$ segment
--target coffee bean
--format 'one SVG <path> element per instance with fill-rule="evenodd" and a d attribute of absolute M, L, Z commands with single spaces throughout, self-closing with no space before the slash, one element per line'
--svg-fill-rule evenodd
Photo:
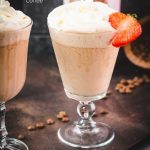
<path fill-rule="evenodd" d="M 44 123 L 40 122 L 38 123 L 36 123 L 36 128 L 39 129 L 43 129 L 45 127 Z"/>
<path fill-rule="evenodd" d="M 125 93 L 129 94 L 127 93 L 132 93 L 132 90 L 131 89 L 127 87 L 125 90 Z"/>
<path fill-rule="evenodd" d="M 67 117 L 63 117 L 62 120 L 62 122 L 69 122 L 69 118 Z"/>
<path fill-rule="evenodd" d="M 104 115 L 108 114 L 108 111 L 104 110 L 101 110 L 100 114 L 103 115 Z"/>
<path fill-rule="evenodd" d="M 18 137 L 19 140 L 24 140 L 25 138 L 26 137 L 22 134 L 19 134 Z"/>
<path fill-rule="evenodd" d="M 132 90 L 136 87 L 140 86 L 142 83 L 146 82 L 146 81 L 150 83 L 150 78 L 146 75 L 145 75 L 141 77 L 136 76 L 132 79 L 128 79 L 128 80 L 123 79 L 118 83 L 116 85 L 115 90 L 116 90 L 121 93 L 126 93 L 127 94 L 132 93 Z"/>
<path fill-rule="evenodd" d="M 137 80 L 134 84 L 134 86 L 139 86 L 140 84 Z"/>
<path fill-rule="evenodd" d="M 145 79 L 146 84 L 147 83 L 150 83 L 150 79 Z"/>
<path fill-rule="evenodd" d="M 30 125 L 26 128 L 30 131 L 32 131 L 36 130 L 36 129 L 35 125 Z"/>
<path fill-rule="evenodd" d="M 127 81 L 128 84 L 132 84 L 133 82 L 134 81 L 130 79 L 128 80 Z"/>
<path fill-rule="evenodd" d="M 120 83 L 124 84 L 128 81 L 127 80 L 123 79 L 121 79 Z"/>
<path fill-rule="evenodd" d="M 135 87 L 134 84 L 130 84 L 129 83 L 128 88 L 133 89 Z"/>
<path fill-rule="evenodd" d="M 140 83 L 140 84 L 144 82 L 144 79 L 143 78 L 139 78 L 138 82 Z"/>
<path fill-rule="evenodd" d="M 62 119 L 64 116 L 59 114 L 56 116 L 58 119 Z"/>
<path fill-rule="evenodd" d="M 125 93 L 126 87 L 127 86 L 124 86 L 118 90 L 120 93 Z"/>
<path fill-rule="evenodd" d="M 144 74 L 143 79 L 145 83 L 150 83 L 150 76 L 149 78 L 146 74 L 145 76 Z"/>
<path fill-rule="evenodd" d="M 99 115 L 95 112 L 93 115 L 93 117 L 97 117 Z"/>
<path fill-rule="evenodd" d="M 122 83 L 118 83 L 115 88 L 115 90 L 120 91 L 120 89 L 124 88 L 124 85 Z"/>
<path fill-rule="evenodd" d="M 52 118 L 48 118 L 46 122 L 47 122 L 48 125 L 51 125 L 55 123 L 55 122 Z"/>
<path fill-rule="evenodd" d="M 136 76 L 135 76 L 133 79 L 133 81 L 136 81 L 140 78 Z"/>
<path fill-rule="evenodd" d="M 63 115 L 61 116 L 65 117 L 67 116 L 67 113 L 64 111 L 60 111 L 59 114 L 59 115 Z"/>

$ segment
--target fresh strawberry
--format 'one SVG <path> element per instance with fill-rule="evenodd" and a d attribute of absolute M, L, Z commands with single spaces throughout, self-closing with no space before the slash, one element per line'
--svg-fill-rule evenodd
<path fill-rule="evenodd" d="M 119 13 L 114 13 L 110 15 L 109 20 L 113 28 L 117 29 L 117 31 L 112 41 L 112 45 L 116 47 L 119 47 L 124 46 L 129 43 L 133 41 L 138 37 L 141 35 L 142 31 L 141 26 L 136 19 L 130 16 L 131 15 L 126 15 L 122 13 L 121 13 L 117 12 Z"/>
<path fill-rule="evenodd" d="M 109 16 L 109 22 L 110 22 L 112 27 L 116 29 L 119 27 L 121 21 L 125 19 L 126 17 L 126 15 L 122 13 L 117 12 L 112 14 Z"/>

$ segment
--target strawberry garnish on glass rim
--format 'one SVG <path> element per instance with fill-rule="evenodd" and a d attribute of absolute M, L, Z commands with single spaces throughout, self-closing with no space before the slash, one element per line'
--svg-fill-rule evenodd
<path fill-rule="evenodd" d="M 119 47 L 124 46 L 133 41 L 141 35 L 142 31 L 140 23 L 133 17 L 131 15 L 127 15 L 123 13 L 117 12 L 113 13 L 109 16 L 109 21 L 112 27 L 117 30 L 117 31 L 113 39 L 112 40 L 112 45 L 116 47 Z"/>

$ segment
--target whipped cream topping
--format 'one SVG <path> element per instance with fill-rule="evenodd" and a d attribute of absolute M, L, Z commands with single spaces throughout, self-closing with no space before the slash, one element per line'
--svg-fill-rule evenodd
<path fill-rule="evenodd" d="M 60 6 L 54 9 L 48 16 L 48 24 L 50 28 L 53 28 L 58 30 L 71 32 L 88 33 L 104 32 L 115 31 L 115 30 L 110 24 L 108 20 L 109 20 L 109 15 L 115 11 L 106 4 L 102 3 L 103 2 L 84 1 L 78 1 Z"/>
<path fill-rule="evenodd" d="M 17 30 L 22 28 L 25 27 L 31 23 L 31 21 L 30 17 L 26 16 L 23 12 L 16 10 L 10 6 L 9 2 L 4 0 L 0 0 L 0 32 L 11 31 Z"/>

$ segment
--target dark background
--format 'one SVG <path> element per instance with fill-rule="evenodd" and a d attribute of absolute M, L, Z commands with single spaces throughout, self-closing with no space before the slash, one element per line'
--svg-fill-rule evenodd
<path fill-rule="evenodd" d="M 52 51 L 52 48 L 49 36 L 47 25 L 47 17 L 50 11 L 54 9 L 56 7 L 64 3 L 63 2 L 62 0 L 43 0 L 43 2 L 41 3 L 36 3 L 35 0 L 9 0 L 9 1 L 14 8 L 22 10 L 22 11 L 33 19 L 34 25 L 33 23 L 32 33 L 31 37 L 30 48 L 29 48 L 32 53 L 39 53 L 44 50 L 45 51 L 49 50 Z M 150 14 L 150 1 L 148 0 L 122 0 L 121 5 L 121 11 L 124 12 L 133 14 L 135 13 L 137 14 L 139 19 L 149 14 Z M 34 48 L 34 46 L 38 47 L 39 48 Z M 39 0 L 37 0 L 37 1 L 41 1 Z M 28 2 L 31 1 L 31 3 Z"/>

